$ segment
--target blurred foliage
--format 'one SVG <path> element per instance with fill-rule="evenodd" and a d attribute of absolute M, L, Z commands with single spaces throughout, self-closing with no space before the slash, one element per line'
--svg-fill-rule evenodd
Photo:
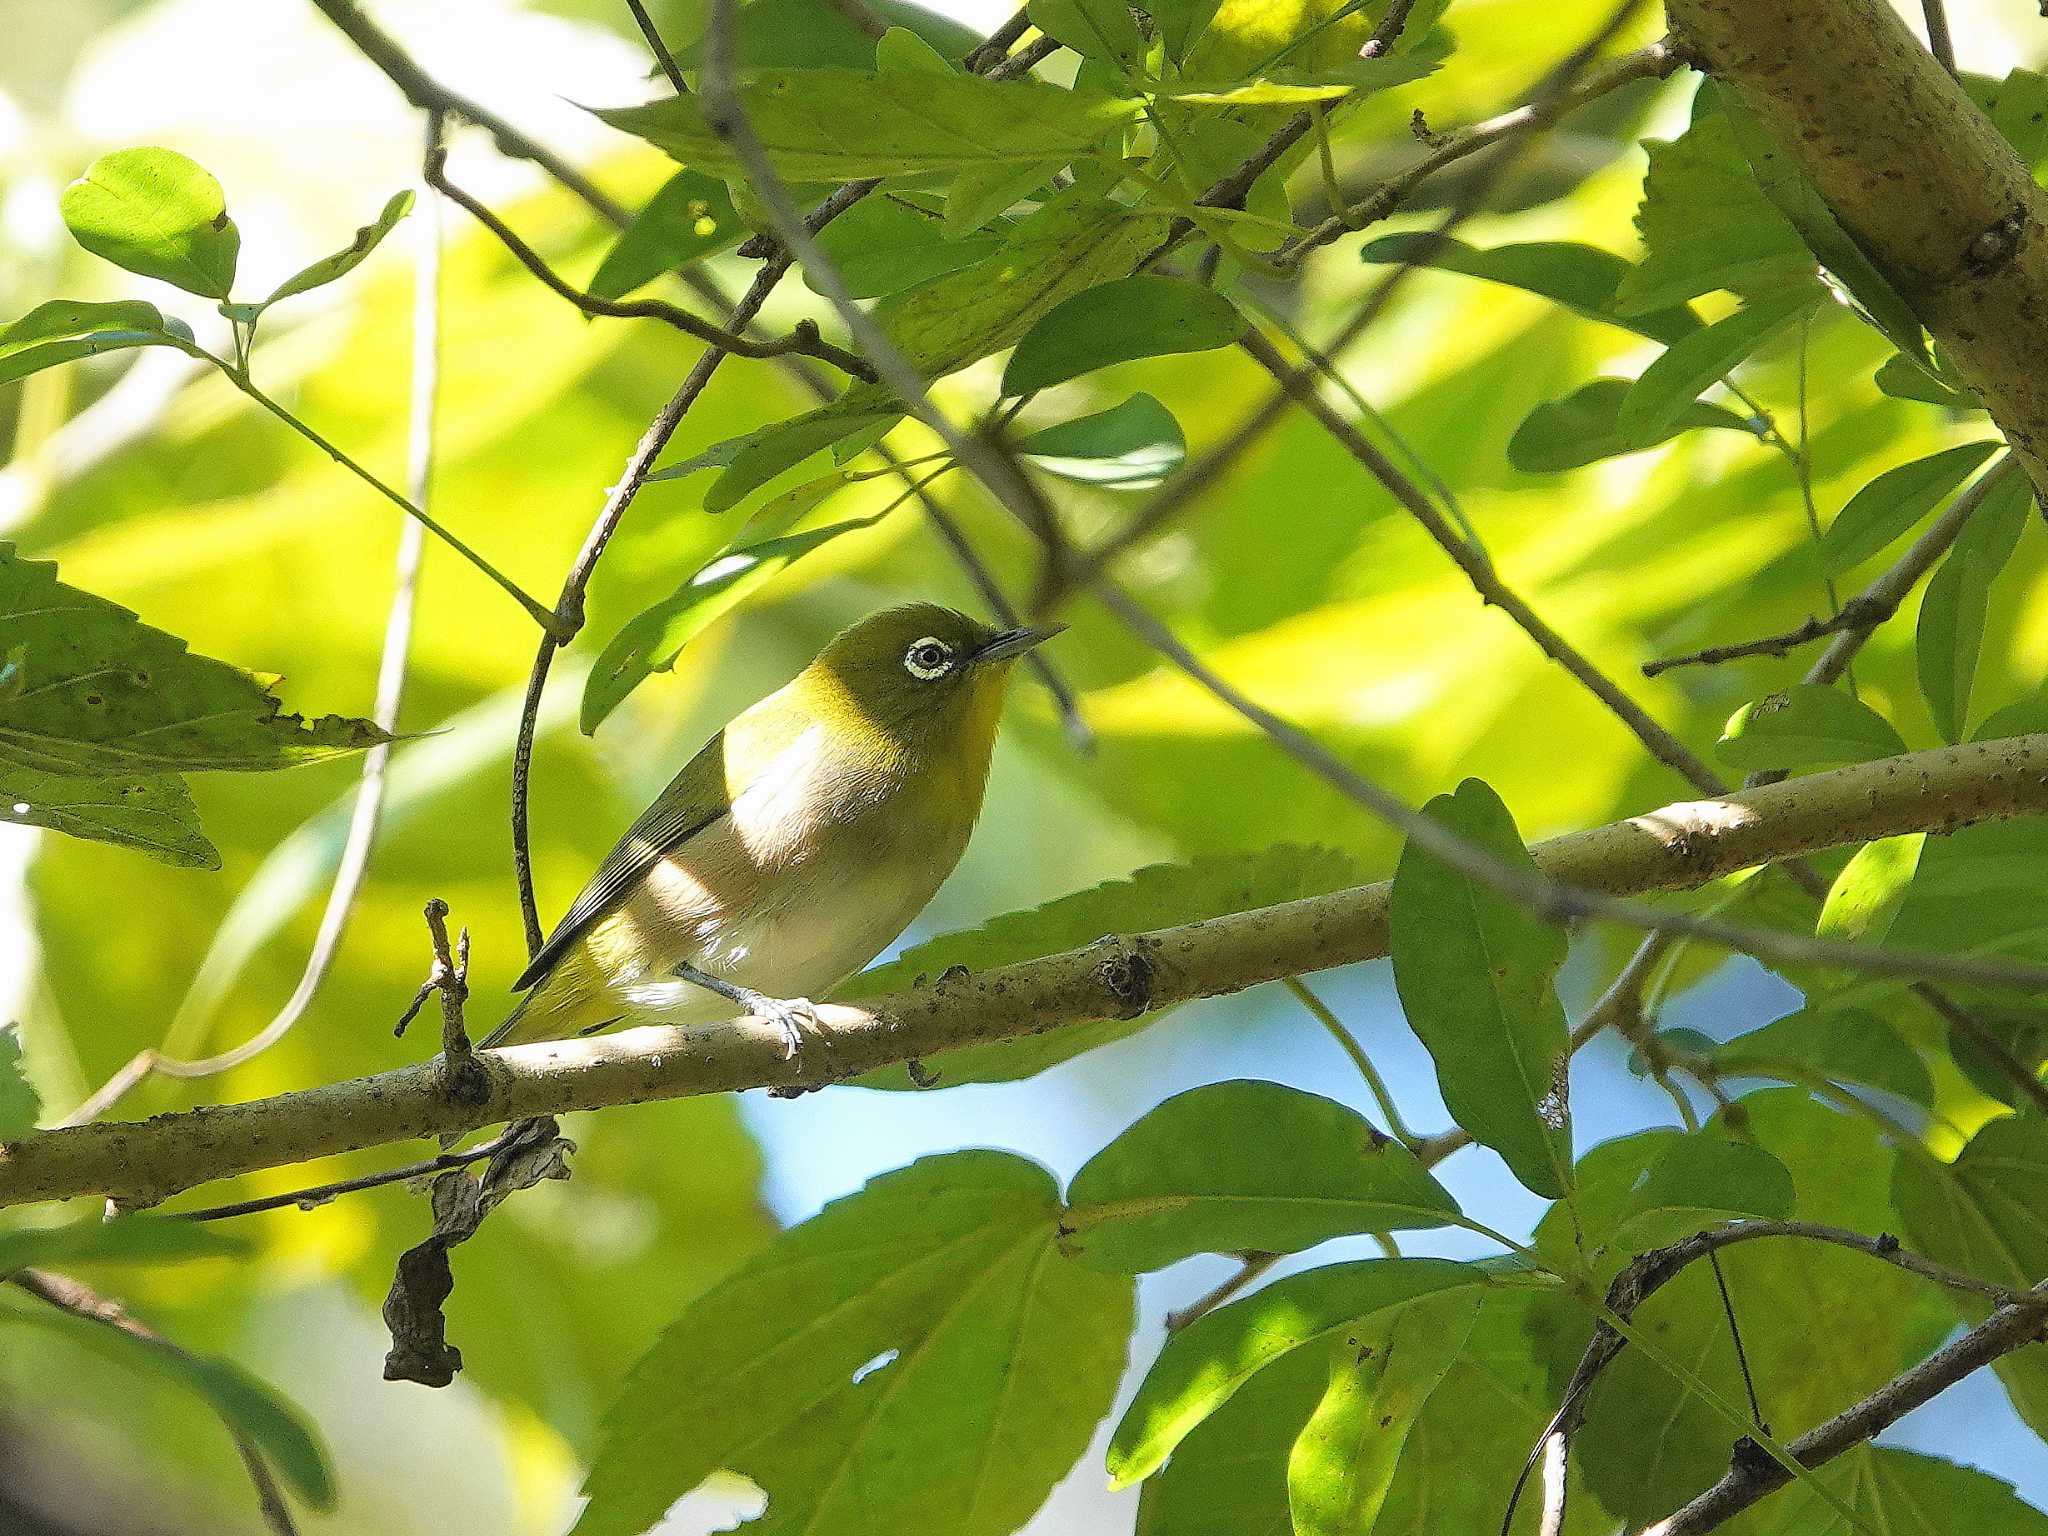
<path fill-rule="evenodd" d="M 755 0 L 741 18 L 746 99 L 791 178 L 890 174 L 823 242 L 959 419 L 1013 394 L 1015 434 L 1076 544 L 1113 538 L 1175 467 L 1224 443 L 1271 381 L 1229 342 L 1247 322 L 1327 336 L 1482 174 L 1490 195 L 1339 365 L 1367 433 L 1422 476 L 1516 591 L 1696 751 L 1740 771 L 1795 771 L 2042 726 L 2048 546 L 2014 476 L 1836 689 L 1801 684 L 1812 650 L 1637 677 L 1648 659 L 1791 629 L 1868 582 L 1989 458 L 1992 429 L 1871 265 L 1751 120 L 1687 76 L 1639 81 L 1573 113 L 1517 160 L 1431 179 L 1389 227 L 1338 241 L 1285 282 L 1269 266 L 1287 231 L 1367 193 L 1445 130 L 1507 109 L 1607 8 L 1590 0 L 1423 3 L 1393 57 L 1356 60 L 1381 6 L 1162 0 L 1138 20 L 1107 0 L 1033 3 L 1031 18 L 1068 46 L 1022 87 L 952 72 L 976 32 L 892 0 L 881 45 L 826 0 Z M 0 1251 L 78 1269 L 243 1388 L 256 1375 L 298 1405 L 264 1431 L 302 1473 L 332 1461 L 338 1505 L 309 1531 L 561 1530 L 579 1468 L 591 1468 L 583 1530 L 638 1530 L 717 1473 L 751 1478 L 772 1529 L 1016 1529 L 1108 1412 L 1131 1332 L 1131 1273 L 1204 1252 L 1281 1251 L 1395 1227 L 1497 1238 L 1411 1155 L 1329 1098 L 1243 1081 L 1178 1096 L 1113 1139 L 1067 1188 L 1013 1153 L 928 1157 L 778 1235 L 761 1152 L 729 1096 L 573 1116 L 575 1178 L 521 1193 L 458 1253 L 448 1322 L 468 1369 L 442 1398 L 374 1384 L 376 1304 L 428 1213 L 403 1186 L 240 1221 L 240 1257 L 153 1250 L 161 1223 L 39 1212 Z M 223 0 L 108 1 L 36 14 L 0 71 L 0 314 L 41 318 L 0 335 L 3 557 L 232 666 L 286 674 L 295 708 L 370 712 L 400 512 L 247 398 L 251 380 L 388 482 L 405 458 L 414 253 L 428 218 L 446 220 L 433 512 L 530 594 L 552 595 L 629 449 L 697 352 L 666 327 L 582 318 L 457 212 L 407 211 L 419 122 L 309 7 L 230 19 Z M 1717 1219 L 1790 1215 L 1881 1233 L 2004 1285 L 2042 1278 L 2041 1120 L 1993 1062 L 1897 982 L 1788 971 L 1805 1004 L 1659 1040 L 1657 1066 L 1725 1097 L 1710 1125 L 1573 1147 L 1559 1069 L 1575 961 L 1611 972 L 1614 934 L 1577 945 L 1418 850 L 1400 858 L 1393 937 L 1400 996 L 1454 1118 L 1547 1198 L 1520 1263 L 1409 1255 L 1292 1273 L 1174 1333 L 1110 1444 L 1144 1532 L 1488 1530 L 1592 1332 L 1591 1313 L 1533 1267 L 1604 1279 L 1642 1249 Z M 1133 593 L 1229 680 L 1495 854 L 1696 794 L 1469 585 L 1337 442 L 1292 412 L 1118 568 Z M 678 761 L 857 615 L 908 596 L 987 605 L 873 448 L 933 472 L 939 444 L 873 385 L 824 403 L 771 363 L 729 362 L 706 389 L 596 571 L 587 631 L 555 671 L 535 756 L 534 861 L 543 915 L 556 914 Z M 1017 688 L 977 841 L 903 953 L 851 992 L 1325 891 L 1396 864 L 1398 841 L 1083 599 L 1054 650 L 1097 746 L 1077 752 L 1043 689 Z M 295 986 L 341 846 L 357 767 L 347 758 L 265 775 L 149 776 L 194 868 L 21 829 L 0 850 L 28 868 L 20 1037 L 0 1031 L 0 1136 L 60 1119 L 142 1048 L 195 1057 L 249 1038 Z M 537 631 L 474 566 L 431 544 L 383 835 L 331 975 L 295 1030 L 223 1079 L 144 1082 L 120 1115 L 269 1094 L 389 1068 L 430 1048 L 387 1029 L 427 971 L 421 903 L 439 895 L 475 936 L 473 1023 L 495 1023 L 523 959 L 508 856 L 509 747 Z M 465 131 L 452 165 L 573 282 L 701 304 L 670 268 L 737 293 L 759 204 L 687 101 L 610 115 L 643 144 L 562 103 L 641 100 L 652 71 L 623 6 L 467 1 L 379 11 L 428 66 L 568 148 L 635 217 L 623 233 Z M 1695 1265 L 1642 1309 L 1643 1339 L 1602 1376 L 1573 1449 L 1572 1533 L 1657 1517 L 1725 1471 L 1744 1387 L 1712 1272 Z M 1755 1386 L 1782 1441 L 1881 1383 L 1982 1309 L 1854 1253 L 1757 1241 L 1724 1258 Z M 1741 922 L 2043 958 L 2041 827 L 2019 822 L 1848 858 L 1824 904 L 1769 876 L 1691 898 Z M 191 1399 L 40 1331 L 9 1327 L 0 1390 L 59 1458 L 121 1465 L 198 1529 L 256 1529 L 230 1443 L 180 1433 Z M 1923 1529 L 1929 1504 L 2001 1531 L 2040 1521 L 1997 1479 L 1916 1453 L 1861 1449 L 1730 1530 Z M 1160 1015 L 938 1057 L 942 1083 L 1058 1098 L 1028 1077 Z M 1019 601 L 1041 575 L 1036 545 L 964 474 L 930 490 Z M 1234 210 L 1190 206 L 1305 100 L 1343 100 Z M 1970 84 L 2030 162 L 2040 161 L 2040 78 L 2022 70 Z M 1213 284 L 1129 273 L 1183 213 L 1219 252 Z M 1959 992 L 2028 1066 L 2048 1055 L 2038 1001 Z M 389 1164 L 392 1148 L 240 1179 L 219 1198 L 273 1194 Z M 2048 1409 L 2038 1347 L 2000 1367 L 2013 1407 L 2039 1433 Z M 1651 1014 L 1716 972 L 1694 945 L 1655 978 Z M 1140 1075 L 1195 1036 L 1176 1018 L 1114 1057 Z M 694 74 L 704 6 L 651 8 Z M 769 331 L 829 314 L 790 281 L 762 317 Z M 0 737 L 24 690 L 0 644 Z M 246 672 L 211 677 L 261 714 Z"/>

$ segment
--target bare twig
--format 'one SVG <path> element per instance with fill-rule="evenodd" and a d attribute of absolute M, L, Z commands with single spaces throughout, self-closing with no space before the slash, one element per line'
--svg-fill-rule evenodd
<path fill-rule="evenodd" d="M 195 1356 L 131 1315 L 119 1302 L 104 1296 L 74 1278 L 30 1267 L 7 1276 L 7 1281 L 33 1297 L 69 1315 L 117 1331 L 147 1347 L 195 1364 Z M 254 1488 L 265 1525 L 276 1536 L 296 1536 L 297 1529 L 282 1490 L 259 1446 L 237 1425 L 224 1418 L 220 1421 L 228 1434 Z"/>
<path fill-rule="evenodd" d="M 1929 50 L 1951 76 L 1960 77 L 1955 51 L 1945 7 L 1944 0 L 1921 0 Z"/>
<path fill-rule="evenodd" d="M 269 1022 L 239 1045 L 209 1057 L 182 1061 L 154 1048 L 141 1051 L 65 1119 L 67 1125 L 97 1119 L 152 1073 L 189 1080 L 228 1072 L 257 1057 L 286 1036 L 309 1007 L 332 968 L 365 879 L 381 819 L 391 743 L 375 745 L 367 752 L 334 878 L 309 955 L 292 994 Z M 408 435 L 408 494 L 416 506 L 428 506 L 434 453 L 434 435 L 439 366 L 440 209 L 430 190 L 420 206 L 415 270 L 411 393 Z M 402 703 L 426 529 L 417 520 L 401 524 L 392 598 L 387 614 L 372 719 L 387 733 L 395 731 Z M 439 147 L 441 113 L 428 112 L 427 154 Z"/>
<path fill-rule="evenodd" d="M 1276 1253 L 1256 1252 L 1243 1255 L 1237 1268 L 1209 1291 L 1182 1307 L 1168 1312 L 1163 1325 L 1168 1334 L 1179 1332 L 1197 1319 L 1232 1299 L 1276 1265 L 1282 1256 Z"/>
<path fill-rule="evenodd" d="M 799 321 L 786 336 L 760 342 L 706 320 L 681 307 L 659 299 L 611 300 L 580 290 L 557 274 L 549 264 L 489 207 L 446 178 L 444 153 L 436 153 L 427 161 L 426 180 L 488 229 L 532 276 L 587 315 L 625 319 L 644 318 L 659 320 L 728 354 L 757 360 L 795 354 L 813 357 L 855 377 L 872 381 L 873 372 L 859 357 L 821 338 L 814 321 Z"/>
<path fill-rule="evenodd" d="M 2048 1305 L 2048 1281 L 1997 1309 L 1985 1321 L 1848 1409 L 1791 1442 L 1787 1449 L 1802 1466 L 1816 1468 L 1857 1445 L 1865 1444 L 1910 1412 L 1978 1370 L 2042 1337 L 2044 1305 Z M 1704 1536 L 1790 1480 L 1787 1470 L 1768 1458 L 1743 1455 L 1736 1458 L 1720 1481 L 1670 1516 L 1645 1529 L 1644 1536 Z"/>
<path fill-rule="evenodd" d="M 628 7 L 657 62 L 678 96 L 687 96 L 689 91 L 681 70 L 641 0 L 626 0 Z"/>
<path fill-rule="evenodd" d="M 985 73 L 999 62 L 1032 27 L 1026 7 L 1020 7 L 1017 11 L 969 54 L 963 62 L 965 68 L 971 73 Z"/>
<path fill-rule="evenodd" d="M 312 1210 L 346 1194 L 420 1179 L 494 1156 L 525 1130 L 525 1121 L 500 1135 L 466 1149 L 448 1151 L 406 1165 L 282 1193 L 174 1213 L 181 1219 L 196 1221 L 222 1220 L 286 1208 Z"/>

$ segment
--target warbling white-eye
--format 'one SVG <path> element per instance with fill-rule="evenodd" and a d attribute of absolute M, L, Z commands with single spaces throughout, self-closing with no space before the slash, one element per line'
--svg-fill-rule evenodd
<path fill-rule="evenodd" d="M 982 804 L 1002 699 L 1013 662 L 1060 627 L 997 630 L 936 604 L 916 604 L 875 613 L 839 634 L 792 682 L 735 717 L 690 760 L 619 842 L 515 985 L 529 994 L 486 1044 L 568 1037 L 628 1022 L 703 1023 L 740 1010 L 778 1022 L 793 1055 L 813 1014 L 808 1000 L 866 965 L 909 925 L 962 855 Z"/>

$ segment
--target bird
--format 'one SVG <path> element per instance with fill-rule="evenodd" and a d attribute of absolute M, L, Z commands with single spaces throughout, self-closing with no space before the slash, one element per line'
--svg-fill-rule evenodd
<path fill-rule="evenodd" d="M 776 1024 L 792 1059 L 818 1020 L 810 1000 L 862 968 L 909 926 L 962 856 L 983 802 L 1003 696 L 1014 662 L 1066 626 L 997 628 L 931 602 L 871 613 L 839 634 L 792 681 L 735 717 L 697 751 L 617 844 L 513 986 L 526 996 L 483 1043 L 487 1046 L 581 1036 L 623 1023 L 701 1024 L 742 1011 Z"/>

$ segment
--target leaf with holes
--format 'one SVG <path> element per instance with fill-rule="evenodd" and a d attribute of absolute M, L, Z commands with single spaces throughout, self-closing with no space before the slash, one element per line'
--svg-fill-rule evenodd
<path fill-rule="evenodd" d="M 1357 868 L 1345 855 L 1326 848 L 1283 843 L 1253 852 L 1197 856 L 1183 863 L 1150 865 L 1125 878 L 1066 895 L 1037 907 L 1003 914 L 976 928 L 937 937 L 908 950 L 895 960 L 863 972 L 834 992 L 851 1000 L 924 984 L 945 988 L 948 971 L 957 966 L 979 971 L 1094 942 L 1110 932 L 1134 933 L 1221 918 L 1290 900 L 1324 894 L 1357 882 Z M 1125 1015 L 1071 1025 L 1034 1037 L 969 1047 L 932 1057 L 944 1086 L 1016 1080 L 1136 1031 L 1168 1011 L 1145 1009 L 1134 996 Z M 908 1090 L 916 1086 L 903 1068 L 887 1068 L 854 1079 L 860 1086 Z"/>
<path fill-rule="evenodd" d="M 617 300 L 665 273 L 679 270 L 740 242 L 748 232 L 724 183 L 702 172 L 684 169 L 663 185 L 614 242 L 588 284 L 588 291 L 600 299 Z"/>
<path fill-rule="evenodd" d="M 0 1143 L 18 1140 L 33 1130 L 41 1109 L 40 1099 L 34 1086 L 27 1078 L 19 1025 L 10 1023 L 0 1026 Z M 5 1239 L 0 1237 L 0 1246 L 4 1246 Z"/>
<path fill-rule="evenodd" d="M 1916 625 L 1916 662 L 1921 691 L 1942 737 L 1952 744 L 1965 736 L 1971 694 L 1983 641 L 1992 585 L 2011 559 L 2034 506 L 2032 488 L 2023 474 L 2011 473 L 1999 478 L 1958 534 L 1952 548 L 1927 583 Z"/>
<path fill-rule="evenodd" d="M 61 194 L 60 207 L 64 221 L 81 246 L 128 271 L 169 282 L 187 291 L 223 302 L 228 301 L 239 254 L 240 233 L 227 212 L 219 182 L 199 164 L 170 149 L 143 147 L 114 151 L 97 159 Z"/>
<path fill-rule="evenodd" d="M 1389 905 L 1390 949 L 1397 990 L 1410 1025 L 1431 1053 L 1447 1109 L 1460 1126 L 1500 1153 L 1517 1178 L 1538 1195 L 1560 1199 L 1570 1185 L 1570 1135 L 1565 1074 L 1569 1057 L 1566 1023 L 1553 981 L 1568 949 L 1562 929 L 1530 913 L 1525 905 L 1452 867 L 1410 839 L 1397 865 Z M 1467 778 L 1452 795 L 1437 796 L 1423 813 L 1503 865 L 1529 874 L 1536 870 L 1507 809 L 1486 783 Z"/>
<path fill-rule="evenodd" d="M 1443 1225 L 1460 1215 L 1456 1203 L 1407 1148 L 1375 1131 L 1357 1112 L 1326 1098 L 1271 1082 L 1238 1081 L 1207 1085 L 1168 1099 L 1123 1132 L 1074 1175 L 1062 1224 L 1068 1249 L 1095 1266 L 1123 1272 L 1153 1271 L 1200 1252 L 1293 1252 L 1345 1234 L 1422 1229 Z"/>
<path fill-rule="evenodd" d="M 1133 1283 L 1066 1259 L 1054 1243 L 1059 1206 L 1052 1178 L 1036 1164 L 1006 1153 L 971 1151 L 931 1157 L 879 1179 L 776 1238 L 762 1253 L 688 1305 L 637 1366 L 605 1417 L 574 1536 L 631 1536 L 654 1525 L 675 1500 L 721 1470 L 753 1478 L 770 1502 L 765 1530 L 886 1529 L 1005 1536 L 1028 1520 L 1084 1448 L 1115 1395 L 1133 1318 Z"/>
<path fill-rule="evenodd" d="M 1895 727 L 1867 705 L 1834 687 L 1801 683 L 1746 704 L 1729 718 L 1716 749 L 1722 760 L 1746 772 L 1785 771 L 1873 760 L 1903 754 L 1908 749 Z"/>
<path fill-rule="evenodd" d="M 127 609 L 59 582 L 54 564 L 21 559 L 11 544 L 0 542 L 0 652 L 19 656 L 19 684 L 0 696 L 0 759 L 37 772 L 87 777 L 126 776 L 166 771 L 274 769 L 363 749 L 392 738 L 370 721 L 332 715 L 311 720 L 283 712 L 267 681 L 222 662 L 190 653 L 182 640 L 143 624 Z"/>
<path fill-rule="evenodd" d="M 1103 136 L 1138 115 L 1140 103 L 1066 90 L 1032 79 L 998 82 L 971 75 L 904 71 L 877 74 L 847 69 L 768 69 L 739 84 L 738 105 L 780 176 L 796 181 L 835 181 L 1003 164 L 1060 163 L 1088 154 Z M 741 170 L 725 140 L 706 123 L 698 97 L 673 97 L 642 106 L 597 111 L 614 128 L 641 137 L 692 168 L 728 175 Z"/>
<path fill-rule="evenodd" d="M 1033 392 L 1116 363 L 1164 355 L 1210 350 L 1231 344 L 1245 330 L 1245 322 L 1231 301 L 1196 281 L 1142 274 L 1099 285 L 1068 299 L 1043 316 L 1019 342 L 1003 374 L 1002 393 L 1013 396 Z"/>
<path fill-rule="evenodd" d="M 1116 490 L 1141 490 L 1159 485 L 1186 460 L 1186 441 L 1178 423 L 1169 410 L 1149 394 L 1139 393 L 1109 410 L 1042 428 L 1026 436 L 1017 444 L 1018 452 L 1039 468 L 1065 479 Z"/>
<path fill-rule="evenodd" d="M 0 820 L 124 846 L 176 866 L 218 870 L 221 856 L 202 831 L 197 810 L 185 781 L 177 775 L 157 773 L 86 776 L 48 772 L 0 757 Z"/>

